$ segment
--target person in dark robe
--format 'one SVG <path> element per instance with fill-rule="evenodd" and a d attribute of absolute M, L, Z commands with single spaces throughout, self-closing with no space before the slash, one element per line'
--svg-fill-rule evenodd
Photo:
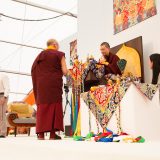
<path fill-rule="evenodd" d="M 149 65 L 152 70 L 152 84 L 160 84 L 160 54 L 156 53 L 151 55 L 150 56 L 149 61 Z"/>
<path fill-rule="evenodd" d="M 105 65 L 105 74 L 110 74 L 121 75 L 121 72 L 117 64 L 118 61 L 120 60 L 118 56 L 117 55 L 110 52 L 110 46 L 107 42 L 103 42 L 100 46 L 100 50 L 102 54 L 102 58 L 100 59 L 100 63 Z"/>
<path fill-rule="evenodd" d="M 62 77 L 67 74 L 67 69 L 65 59 L 65 54 L 62 52 L 58 51 L 59 49 L 59 45 L 57 41 L 53 39 L 49 39 L 47 43 L 48 48 L 40 53 L 35 60 L 32 66 L 31 73 L 32 77 L 33 89 L 36 103 L 37 107 L 36 122 L 36 131 L 39 140 L 44 140 L 45 138 L 44 132 L 50 132 L 50 140 L 61 139 L 61 137 L 56 134 L 56 131 L 64 131 L 63 124 L 63 118 L 62 97 L 62 90 L 63 82 Z"/>

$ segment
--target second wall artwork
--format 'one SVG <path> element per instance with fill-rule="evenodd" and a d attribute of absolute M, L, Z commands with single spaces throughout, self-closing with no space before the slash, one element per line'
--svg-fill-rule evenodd
<path fill-rule="evenodd" d="M 77 40 L 75 40 L 71 42 L 70 45 L 70 64 L 72 67 L 74 60 L 75 58 L 76 60 L 77 56 Z"/>

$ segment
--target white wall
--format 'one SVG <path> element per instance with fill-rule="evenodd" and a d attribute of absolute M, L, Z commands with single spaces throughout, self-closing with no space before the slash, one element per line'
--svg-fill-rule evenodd
<path fill-rule="evenodd" d="M 157 1 L 157 5 L 158 13 L 157 15 L 138 24 L 126 30 L 115 35 L 112 33 L 114 33 L 113 26 L 113 0 L 79 0 L 78 3 L 78 55 L 79 53 L 81 59 L 86 59 L 84 58 L 88 55 L 86 54 L 92 54 L 96 57 L 100 56 L 99 47 L 100 43 L 104 41 L 105 41 L 109 42 L 112 47 L 124 42 L 125 42 L 136 37 L 141 36 L 143 37 L 144 57 L 144 62 L 145 78 L 146 82 L 150 82 L 151 80 L 151 71 L 149 70 L 148 63 L 148 56 L 153 53 L 157 52 L 160 53 L 160 39 L 159 41 L 160 33 L 160 1 L 158 0 Z"/>

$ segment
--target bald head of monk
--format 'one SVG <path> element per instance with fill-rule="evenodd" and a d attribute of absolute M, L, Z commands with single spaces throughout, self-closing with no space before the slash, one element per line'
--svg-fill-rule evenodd
<path fill-rule="evenodd" d="M 47 47 L 52 47 L 56 49 L 54 50 L 59 50 L 59 44 L 57 40 L 55 39 L 49 39 L 47 42 Z"/>

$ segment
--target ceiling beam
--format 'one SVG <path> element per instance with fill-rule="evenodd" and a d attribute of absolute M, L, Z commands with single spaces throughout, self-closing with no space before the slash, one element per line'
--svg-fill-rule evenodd
<path fill-rule="evenodd" d="M 49 11 L 54 12 L 61 14 L 66 14 L 64 15 L 70 16 L 76 18 L 77 18 L 77 15 L 70 12 L 67 12 L 53 8 L 46 6 L 42 5 L 32 2 L 31 2 L 24 0 L 12 0 L 12 1 L 21 3 L 27 5 L 38 8 Z"/>
<path fill-rule="evenodd" d="M 5 43 L 16 45 L 25 47 L 37 49 L 44 50 L 43 48 L 38 47 L 25 44 L 18 43 L 9 41 L 1 40 L 0 41 L 0 42 Z"/>
<path fill-rule="evenodd" d="M 0 72 L 9 73 L 10 74 L 14 74 L 26 76 L 31 76 L 31 74 L 30 73 L 20 72 L 10 70 L 6 70 L 0 69 Z"/>

